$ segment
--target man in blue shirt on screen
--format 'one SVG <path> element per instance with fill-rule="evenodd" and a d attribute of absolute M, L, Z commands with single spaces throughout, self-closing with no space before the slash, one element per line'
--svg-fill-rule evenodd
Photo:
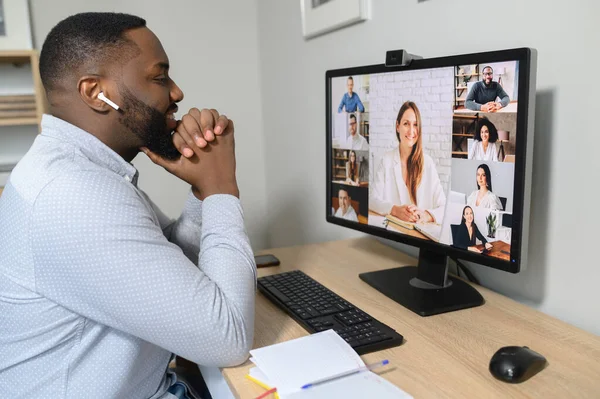
<path fill-rule="evenodd" d="M 344 95 L 338 108 L 338 113 L 340 113 L 345 109 L 346 112 L 357 112 L 357 108 L 359 112 L 364 112 L 364 107 L 357 93 L 353 93 L 353 85 L 354 85 L 352 77 L 348 77 L 347 82 L 347 86 L 348 92 L 344 94 Z"/>

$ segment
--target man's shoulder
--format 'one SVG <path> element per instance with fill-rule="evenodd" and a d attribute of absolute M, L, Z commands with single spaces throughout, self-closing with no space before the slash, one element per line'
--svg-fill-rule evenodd
<path fill-rule="evenodd" d="M 123 202 L 130 202 L 126 199 L 132 197 L 132 190 L 127 187 L 129 183 L 123 178 L 114 173 L 109 173 L 99 169 L 81 169 L 68 172 L 50 179 L 39 192 L 36 199 L 36 204 L 42 206 L 52 206 L 52 204 L 62 204 L 56 208 L 67 212 L 82 209 L 87 211 L 93 208 L 100 209 L 113 206 L 112 204 Z"/>

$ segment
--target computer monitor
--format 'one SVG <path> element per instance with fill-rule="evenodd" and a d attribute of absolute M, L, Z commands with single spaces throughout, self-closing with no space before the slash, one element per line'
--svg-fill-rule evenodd
<path fill-rule="evenodd" d="M 447 257 L 458 258 L 517 274 L 526 264 L 531 179 L 536 51 L 529 48 L 514 49 L 427 59 L 416 59 L 406 66 L 375 65 L 326 71 L 327 171 L 326 217 L 328 222 L 421 248 L 417 267 L 405 267 L 360 274 L 361 279 L 408 308 L 424 316 L 481 305 L 484 299 L 473 287 L 459 279 L 448 277 Z"/>

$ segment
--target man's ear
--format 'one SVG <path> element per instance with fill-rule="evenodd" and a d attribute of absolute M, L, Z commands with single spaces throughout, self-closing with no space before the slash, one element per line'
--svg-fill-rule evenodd
<path fill-rule="evenodd" d="M 78 82 L 78 89 L 81 99 L 92 109 L 99 112 L 108 112 L 111 108 L 107 103 L 103 101 L 98 97 L 101 92 L 104 92 L 105 96 L 110 98 L 111 88 L 106 85 L 104 85 L 100 77 L 96 75 L 88 75 L 80 78 Z"/>

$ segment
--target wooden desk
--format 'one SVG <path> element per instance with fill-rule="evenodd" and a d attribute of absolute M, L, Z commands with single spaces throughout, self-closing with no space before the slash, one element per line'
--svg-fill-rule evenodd
<path fill-rule="evenodd" d="M 354 187 L 368 187 L 369 183 L 368 181 L 359 181 L 359 183 L 357 184 L 353 184 L 349 183 L 345 180 L 333 180 L 332 183 L 346 185 Z"/>
<path fill-rule="evenodd" d="M 511 250 L 510 245 L 502 241 L 494 241 L 489 243 L 494 247 L 485 255 L 508 261 L 510 261 L 510 252 Z M 483 250 L 485 246 L 482 243 L 476 246 L 479 250 Z"/>
<path fill-rule="evenodd" d="M 537 397 L 600 398 L 600 337 L 588 333 L 482 287 L 476 287 L 486 300 L 484 306 L 423 318 L 400 306 L 359 279 L 358 273 L 414 264 L 416 260 L 382 244 L 370 237 L 364 238 L 269 250 L 281 260 L 281 266 L 259 269 L 260 276 L 295 269 L 300 269 L 352 303 L 404 335 L 405 343 L 398 347 L 361 356 L 366 363 L 389 359 L 393 368 L 382 373 L 385 378 L 417 398 L 490 398 Z M 488 371 L 489 359 L 501 346 L 526 345 L 544 355 L 550 361 L 546 369 L 524 383 L 514 385 L 498 381 Z M 307 335 L 306 331 L 262 295 L 257 293 L 254 347 L 260 347 Z M 240 366 L 223 369 L 223 374 L 235 395 L 243 399 L 256 397 L 265 391 L 244 378 L 251 366 L 251 361 Z"/>

